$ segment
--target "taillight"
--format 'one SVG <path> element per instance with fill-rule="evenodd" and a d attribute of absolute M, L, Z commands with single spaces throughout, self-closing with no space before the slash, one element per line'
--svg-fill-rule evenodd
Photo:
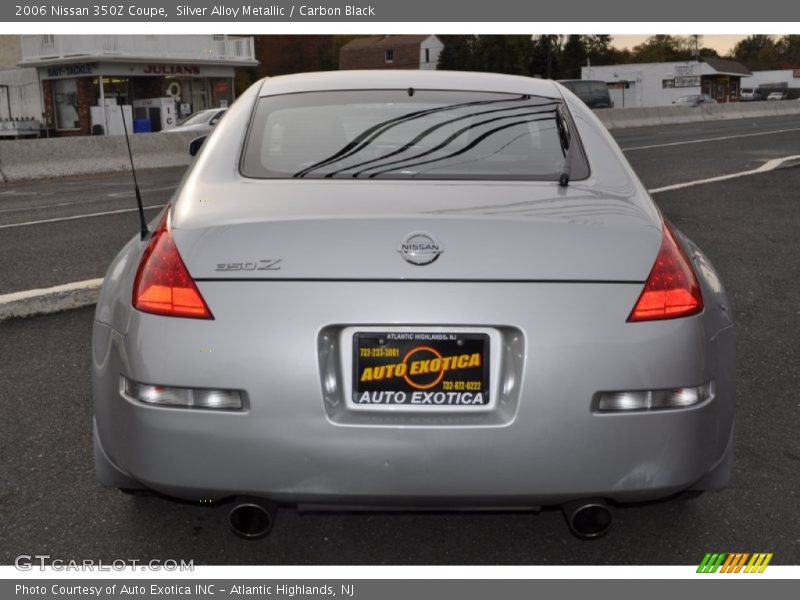
<path fill-rule="evenodd" d="M 703 302 L 701 290 L 688 257 L 675 239 L 673 232 L 665 221 L 661 247 L 641 294 L 628 319 L 629 322 L 656 320 L 690 316 L 703 311 Z"/>
<path fill-rule="evenodd" d="M 168 316 L 204 319 L 214 318 L 190 275 L 174 243 L 169 226 L 169 208 L 152 234 L 138 267 L 133 289 L 133 306 L 140 311 Z"/>

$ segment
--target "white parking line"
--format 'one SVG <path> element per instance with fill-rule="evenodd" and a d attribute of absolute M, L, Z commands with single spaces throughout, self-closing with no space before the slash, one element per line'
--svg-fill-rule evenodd
<path fill-rule="evenodd" d="M 63 311 L 90 305 L 96 303 L 103 279 L 99 278 L 55 286 L 50 288 L 29 290 L 0 295 L 0 321 L 11 318 L 16 318 Z"/>
<path fill-rule="evenodd" d="M 667 143 L 621 148 L 623 152 L 669 147 L 710 142 L 723 141 L 727 140 L 776 134 L 794 132 L 800 131 L 800 128 L 789 128 L 785 129 L 774 130 L 752 133 L 741 134 L 699 139 L 689 140 Z"/>
<path fill-rule="evenodd" d="M 764 164 L 754 169 L 729 174 L 665 186 L 648 190 L 649 194 L 654 194 L 711 183 L 728 180 L 745 176 L 767 172 L 777 169 L 785 163 L 796 160 L 800 160 L 800 155 L 794 155 L 770 160 Z"/>
<path fill-rule="evenodd" d="M 109 193 L 106 195 L 110 198 L 122 198 L 135 197 L 135 190 L 127 189 L 124 191 Z M 145 190 L 141 190 L 141 193 L 144 194 L 160 191 L 174 190 L 178 185 L 169 185 L 171 186 L 156 187 Z"/>
<path fill-rule="evenodd" d="M 35 196 L 39 195 L 39 192 L 33 191 L 28 191 L 26 192 L 14 190 L 9 190 L 7 191 L 0 192 L 0 196 L 13 196 L 17 197 L 24 196 L 26 197 L 31 196 Z M 46 194 L 49 195 L 51 194 Z"/>
<path fill-rule="evenodd" d="M 134 197 L 135 193 L 130 190 L 125 192 L 110 193 L 103 197 L 91 198 L 87 199 L 32 206 L 20 206 L 12 208 L 0 208 L 0 214 L 15 212 L 24 212 L 42 210 L 47 210 L 53 208 L 91 204 L 99 202 L 108 202 L 107 198 L 118 199 L 123 198 Z M 177 186 L 164 187 L 141 190 L 142 195 L 145 196 L 149 193 L 158 191 L 171 190 Z M 54 193 L 43 193 L 39 196 L 52 195 Z"/>
<path fill-rule="evenodd" d="M 0 229 L 6 229 L 22 227 L 45 224 L 97 217 L 134 212 L 138 211 L 138 208 L 130 208 L 128 209 L 123 209 L 85 214 L 62 217 L 17 223 L 6 224 L 0 225 Z M 162 209 L 164 205 L 159 205 L 145 206 L 144 210 Z"/>

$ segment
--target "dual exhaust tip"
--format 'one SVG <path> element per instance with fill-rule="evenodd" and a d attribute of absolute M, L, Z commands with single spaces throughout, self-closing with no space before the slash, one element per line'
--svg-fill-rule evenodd
<path fill-rule="evenodd" d="M 246 540 L 256 540 L 267 536 L 272 530 L 277 512 L 277 507 L 275 503 L 260 498 L 248 497 L 240 497 L 229 513 L 229 526 L 236 535 Z"/>
<path fill-rule="evenodd" d="M 229 513 L 229 524 L 232 531 L 238 536 L 247 540 L 256 540 L 267 536 L 272 530 L 277 512 L 277 505 L 273 502 L 261 498 L 251 497 L 242 497 L 237 499 L 236 503 Z M 587 540 L 600 538 L 610 530 L 613 519 L 610 507 L 603 499 L 593 498 L 573 501 L 562 505 L 562 510 L 570 530 L 576 537 Z"/>
<path fill-rule="evenodd" d="M 562 510 L 572 533 L 578 538 L 587 540 L 596 539 L 605 535 L 610 530 L 613 519 L 610 507 L 603 499 L 593 498 L 569 502 L 562 505 Z"/>

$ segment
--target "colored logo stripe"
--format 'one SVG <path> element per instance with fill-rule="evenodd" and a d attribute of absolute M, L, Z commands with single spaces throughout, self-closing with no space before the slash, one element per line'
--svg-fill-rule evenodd
<path fill-rule="evenodd" d="M 750 562 L 744 570 L 745 573 L 763 573 L 766 567 L 769 563 L 773 555 L 772 553 L 761 553 L 757 554 L 754 554 Z"/>
<path fill-rule="evenodd" d="M 763 573 L 773 556 L 773 553 L 706 553 L 696 572 L 701 573 L 737 573 L 741 572 L 748 573 Z"/>
<path fill-rule="evenodd" d="M 727 555 L 724 553 L 707 553 L 697 570 L 698 573 L 715 573 Z"/>

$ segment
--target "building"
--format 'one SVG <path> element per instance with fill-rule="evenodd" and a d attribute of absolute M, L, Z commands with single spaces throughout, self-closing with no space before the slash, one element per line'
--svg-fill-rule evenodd
<path fill-rule="evenodd" d="M 440 54 L 444 46 L 442 42 L 434 35 L 386 35 L 360 38 L 353 39 L 342 47 L 339 54 L 339 69 L 437 69 Z"/>
<path fill-rule="evenodd" d="M 84 135 L 92 133 L 122 133 L 115 130 L 112 117 L 116 113 L 123 114 L 147 120 L 149 129 L 155 131 L 174 126 L 179 118 L 199 110 L 229 105 L 235 98 L 234 85 L 235 67 L 257 66 L 251 37 L 233 37 L 217 35 L 22 35 L 21 40 L 21 58 L 18 64 L 21 70 L 35 69 L 40 88 L 40 114 L 47 128 L 57 135 Z M 125 111 L 115 106 L 133 107 Z"/>
<path fill-rule="evenodd" d="M 760 97 L 765 98 L 772 92 L 777 91 L 784 92 L 787 98 L 791 99 L 800 98 L 800 68 L 763 71 L 754 71 L 751 76 L 742 78 L 741 85 L 744 88 L 752 88 L 757 91 Z"/>
<path fill-rule="evenodd" d="M 335 42 L 333 35 L 309 35 L 254 35 L 255 47 L 255 56 L 259 62 L 257 73 L 258 77 L 269 76 L 274 76 L 297 73 L 338 69 L 338 52 L 334 50 Z"/>
<path fill-rule="evenodd" d="M 750 71 L 741 64 L 731 60 L 715 58 L 704 58 L 699 61 L 627 64 L 604 66 L 582 66 L 581 78 L 585 80 L 599 80 L 607 82 L 614 107 L 641 107 L 668 106 L 681 96 L 696 94 L 708 94 L 718 102 L 722 103 L 738 101 L 742 78 L 751 75 Z"/>
<path fill-rule="evenodd" d="M 36 69 L 32 68 L 16 68 L 22 57 L 21 41 L 19 36 L 0 36 L 0 137 L 16 137 L 20 132 L 21 122 L 25 123 L 24 128 L 31 134 L 38 135 L 43 113 L 39 81 Z"/>

